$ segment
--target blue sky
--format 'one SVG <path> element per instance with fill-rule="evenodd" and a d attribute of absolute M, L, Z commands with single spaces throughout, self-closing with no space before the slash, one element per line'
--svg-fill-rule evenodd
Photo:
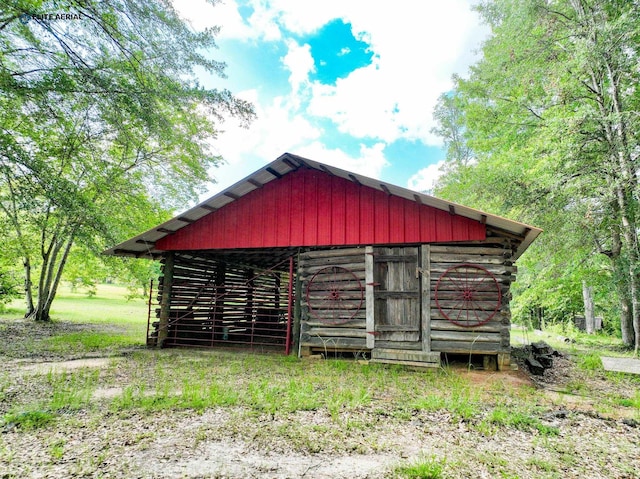
<path fill-rule="evenodd" d="M 440 140 L 429 131 L 434 126 L 432 111 L 439 95 L 451 89 L 451 74 L 465 75 L 488 31 L 471 8 L 471 0 L 398 0 L 392 3 L 357 0 L 327 0 L 320 2 L 293 0 L 225 0 L 213 6 L 202 0 L 176 2 L 179 11 L 197 30 L 218 24 L 222 29 L 211 57 L 227 63 L 226 79 L 202 75 L 199 79 L 204 86 L 227 89 L 254 104 L 258 117 L 248 129 L 240 128 L 233 118 L 220 125 L 222 131 L 212 143 L 214 150 L 225 158 L 226 163 L 212 172 L 218 183 L 210 188 L 205 197 L 231 185 L 287 151 L 402 186 L 421 191 L 429 189 L 438 173 L 439 163 L 444 157 Z"/>

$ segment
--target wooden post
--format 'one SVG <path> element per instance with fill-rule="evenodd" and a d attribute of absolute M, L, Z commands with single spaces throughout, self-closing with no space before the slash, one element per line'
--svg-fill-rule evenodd
<path fill-rule="evenodd" d="M 583 280 L 583 296 L 585 312 L 585 326 L 587 334 L 594 334 L 595 326 L 594 308 L 594 304 L 592 294 L 593 288 L 587 286 L 586 281 Z"/>
<path fill-rule="evenodd" d="M 294 260 L 292 255 L 289 260 L 289 269 L 288 292 L 288 300 L 287 323 L 286 339 L 285 350 L 285 354 L 289 356 L 291 344 L 292 321 L 293 291 L 293 282 Z M 280 307 L 276 304 L 276 308 Z"/>
<path fill-rule="evenodd" d="M 366 347 L 369 349 L 373 349 L 375 345 L 375 328 L 374 313 L 375 309 L 374 288 L 374 265 L 373 246 L 366 246 L 365 251 L 365 297 L 366 339 Z"/>
<path fill-rule="evenodd" d="M 300 252 L 299 250 L 297 260 L 298 270 L 295 276 L 295 293 L 294 312 L 293 335 L 293 348 L 298 351 L 298 356 L 301 357 L 300 346 L 301 324 L 302 304 L 301 306 L 302 298 L 302 286 L 300 268 Z"/>
<path fill-rule="evenodd" d="M 426 244 L 420 247 L 421 257 L 420 265 L 421 277 L 421 325 L 422 347 L 422 352 L 431 352 L 431 303 L 430 298 L 431 294 L 430 289 L 431 278 L 430 271 L 430 245 Z"/>
<path fill-rule="evenodd" d="M 157 347 L 162 348 L 168 335 L 168 330 L 170 314 L 170 309 L 172 290 L 175 256 L 174 252 L 170 251 L 165 254 L 165 261 L 163 269 L 163 274 L 162 293 L 160 305 L 160 315 L 159 319 Z"/>

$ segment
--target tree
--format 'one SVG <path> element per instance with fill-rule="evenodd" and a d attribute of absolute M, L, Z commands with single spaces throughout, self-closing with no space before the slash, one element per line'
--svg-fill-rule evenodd
<path fill-rule="evenodd" d="M 593 264 L 594 271 L 601 271 L 600 261 L 589 261 L 587 256 L 598 252 L 610 259 L 609 274 L 618 278 L 620 311 L 631 305 L 631 315 L 621 315 L 622 340 L 638 349 L 640 345 L 640 252 L 637 235 L 639 185 L 637 176 L 638 126 L 638 50 L 640 15 L 634 2 L 615 0 L 560 0 L 523 2 L 512 0 L 495 0 L 482 3 L 478 10 L 494 32 L 483 48 L 483 59 L 472 67 L 469 79 L 456 80 L 455 96 L 457 107 L 462 113 L 466 144 L 476 155 L 478 162 L 465 177 L 469 186 L 474 174 L 490 187 L 478 195 L 503 214 L 508 213 L 550 228 L 545 236 L 559 235 L 556 241 L 565 252 L 560 240 L 563 234 L 572 249 L 569 258 L 582 253 L 581 264 Z M 554 249 L 544 252 L 550 261 Z M 547 274 L 546 268 L 540 268 L 541 274 Z M 631 328 L 635 337 L 627 337 Z"/>
<path fill-rule="evenodd" d="M 208 170 L 221 159 L 212 152 L 211 141 L 215 139 L 216 125 L 226 113 L 249 122 L 253 114 L 251 105 L 238 99 L 226 90 L 204 89 L 194 78 L 195 68 L 223 77 L 225 65 L 208 58 L 217 29 L 193 33 L 167 0 L 43 1 L 11 0 L 0 15 L 0 108 L 3 113 L 0 135 L 0 211 L 11 227 L 11 239 L 23 257 L 28 318 L 46 321 L 71 249 L 77 241 L 95 251 L 151 224 L 170 207 L 184 206 L 208 179 Z M 54 11 L 76 19 L 54 19 L 39 14 Z M 37 294 L 33 293 L 34 271 L 37 275 Z"/>

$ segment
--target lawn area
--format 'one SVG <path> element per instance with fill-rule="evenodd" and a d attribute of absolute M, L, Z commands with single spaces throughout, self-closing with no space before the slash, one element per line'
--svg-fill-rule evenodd
<path fill-rule="evenodd" d="M 583 348 L 582 342 L 566 343 L 567 351 L 544 381 L 533 381 L 523 369 L 503 372 L 476 370 L 462 363 L 433 370 L 418 370 L 349 359 L 299 359 L 294 356 L 220 350 L 167 349 L 155 350 L 144 347 L 147 307 L 143 300 L 125 301 L 125 288 L 99 287 L 96 298 L 64 290 L 55 306 L 51 324 L 32 324 L 13 314 L 0 316 L 0 462 L 0 477 L 242 478 L 246 477 L 455 478 L 480 477 L 530 478 L 637 477 L 640 470 L 640 382 L 638 378 L 604 372 L 597 359 L 611 344 Z M 517 343 L 529 332 L 513 335 Z"/>
<path fill-rule="evenodd" d="M 0 312 L 0 318 L 13 321 L 5 322 L 0 328 L 7 340 L 17 335 L 21 341 L 6 341 L 0 348 L 0 353 L 13 357 L 31 357 L 53 359 L 66 357 L 70 355 L 77 357 L 87 354 L 118 354 L 122 348 L 144 347 L 147 323 L 148 306 L 146 301 L 140 298 L 126 299 L 128 291 L 125 287 L 114 285 L 98 285 L 96 296 L 89 296 L 84 291 L 72 291 L 67 286 L 62 285 L 51 309 L 52 322 L 45 324 L 38 324 L 22 319 L 24 307 L 22 301 L 16 300 L 9 304 L 5 312 Z M 32 334 L 23 334 L 17 330 L 28 329 Z"/>

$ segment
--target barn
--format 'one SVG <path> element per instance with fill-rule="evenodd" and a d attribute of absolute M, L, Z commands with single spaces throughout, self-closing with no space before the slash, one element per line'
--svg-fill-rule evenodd
<path fill-rule="evenodd" d="M 287 153 L 241 181 L 169 221 L 109 249 L 106 254 L 156 259 L 162 262 L 162 274 L 153 295 L 156 308 L 151 303 L 147 345 L 160 347 L 181 346 L 241 348 L 263 351 L 273 350 L 302 355 L 352 353 L 374 361 L 436 367 L 446 355 L 480 355 L 489 366 L 508 367 L 510 355 L 510 286 L 515 280 L 516 260 L 542 231 L 536 228 Z"/>

